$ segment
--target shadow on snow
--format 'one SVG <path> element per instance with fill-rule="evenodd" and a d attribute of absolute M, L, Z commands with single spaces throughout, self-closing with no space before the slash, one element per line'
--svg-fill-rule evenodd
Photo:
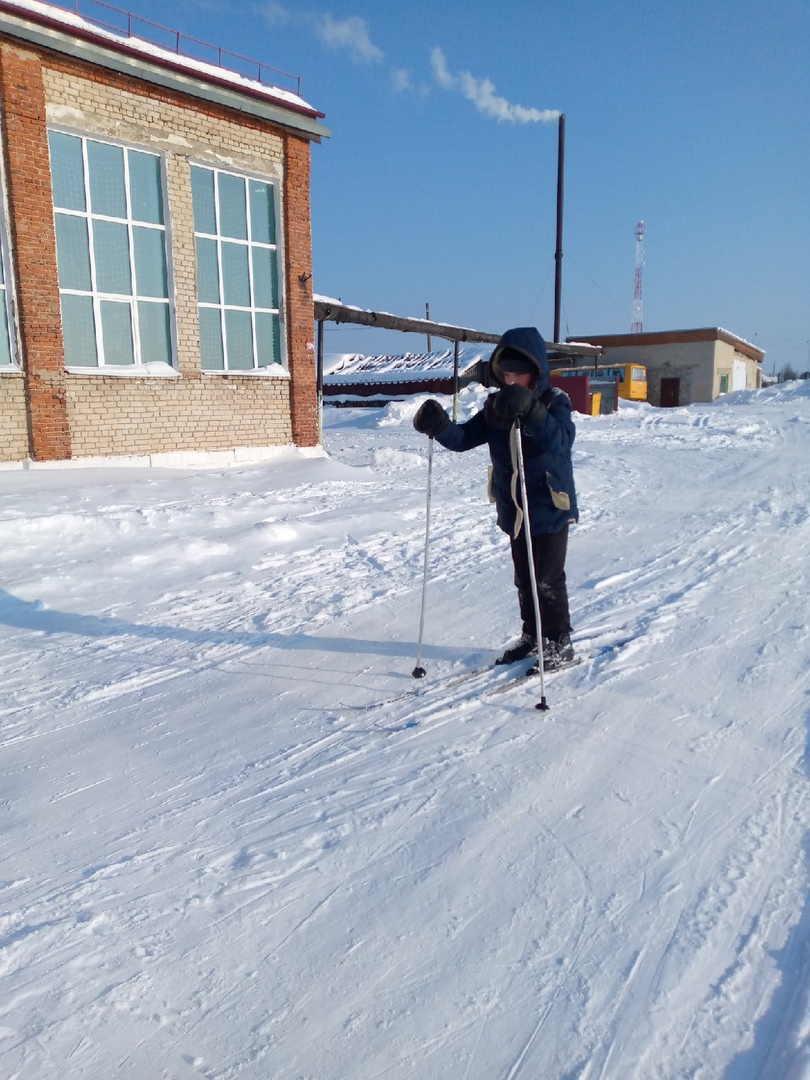
<path fill-rule="evenodd" d="M 183 642 L 199 645 L 231 645 L 246 648 L 273 648 L 281 650 L 307 650 L 351 654 L 365 653 L 396 657 L 414 657 L 417 643 L 410 641 L 381 641 L 343 637 L 206 629 L 197 630 L 180 627 L 134 623 L 116 618 L 80 614 L 49 609 L 36 602 L 24 601 L 0 588 L 0 623 L 13 628 L 48 634 L 66 634 L 90 638 L 104 638 L 120 636 Z M 469 650 L 426 644 L 422 649 L 423 656 L 436 660 L 456 661 L 469 656 Z"/>

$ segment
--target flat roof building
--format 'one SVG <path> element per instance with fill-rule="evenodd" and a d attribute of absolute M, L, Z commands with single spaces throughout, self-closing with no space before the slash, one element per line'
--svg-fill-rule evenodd
<path fill-rule="evenodd" d="M 653 405 L 667 407 L 710 401 L 729 391 L 761 388 L 763 350 L 721 328 L 703 328 L 689 330 L 611 335 L 578 335 L 567 340 L 585 342 L 602 347 L 601 365 L 629 362 L 645 366 L 647 370 L 648 401 Z"/>

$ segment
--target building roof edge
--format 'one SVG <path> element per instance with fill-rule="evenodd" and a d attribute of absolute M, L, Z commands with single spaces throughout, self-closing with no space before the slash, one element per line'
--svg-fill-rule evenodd
<path fill-rule="evenodd" d="M 766 352 L 754 344 L 720 327 L 705 327 L 692 329 L 618 334 L 579 334 L 574 338 L 567 338 L 568 343 L 575 340 L 601 345 L 606 348 L 627 346 L 640 347 L 647 345 L 680 344 L 689 342 L 710 341 L 722 341 L 733 346 L 737 351 L 761 364 Z"/>
<path fill-rule="evenodd" d="M 179 54 L 175 54 L 137 37 L 120 38 L 85 21 L 65 9 L 53 8 L 53 13 L 43 9 L 53 5 L 16 3 L 12 0 L 0 0 L 0 33 L 149 82 L 265 119 L 319 141 L 331 132 L 318 122 L 325 114 L 315 109 L 295 93 L 251 79 L 235 71 Z"/>

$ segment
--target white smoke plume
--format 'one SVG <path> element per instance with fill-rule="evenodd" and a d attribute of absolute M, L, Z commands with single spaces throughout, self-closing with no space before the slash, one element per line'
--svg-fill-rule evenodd
<path fill-rule="evenodd" d="M 561 114 L 558 110 L 543 110 L 512 103 L 495 93 L 495 85 L 487 78 L 480 79 L 465 71 L 457 75 L 450 72 L 444 52 L 440 47 L 434 47 L 431 52 L 431 64 L 435 80 L 442 88 L 460 93 L 470 101 L 484 115 L 502 122 L 508 122 L 520 124 L 535 123 L 545 123 L 558 120 Z"/>
<path fill-rule="evenodd" d="M 391 79 L 394 89 L 398 92 L 405 92 L 413 89 L 413 85 L 411 75 L 409 71 L 405 69 L 396 68 L 391 70 Z"/>
<path fill-rule="evenodd" d="M 335 19 L 328 13 L 315 18 L 315 28 L 318 35 L 330 48 L 346 49 L 354 60 L 366 63 L 379 63 L 385 54 L 372 42 L 365 19 L 357 16 L 351 16 L 341 20 Z"/>
<path fill-rule="evenodd" d="M 277 0 L 266 0 L 259 9 L 266 22 L 272 26 L 296 25 L 307 28 L 317 36 L 328 48 L 347 52 L 354 61 L 361 63 L 380 63 L 384 57 L 383 51 L 373 43 L 367 24 L 363 18 L 354 15 L 343 19 L 336 19 L 331 14 L 309 11 L 293 10 Z"/>

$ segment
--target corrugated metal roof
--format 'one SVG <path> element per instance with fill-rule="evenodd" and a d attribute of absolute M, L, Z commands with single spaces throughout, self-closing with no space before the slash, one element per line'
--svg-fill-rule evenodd
<path fill-rule="evenodd" d="M 368 356 L 360 354 L 347 354 L 324 358 L 324 384 L 335 385 L 354 383 L 377 384 L 452 378 L 454 371 L 454 348 L 439 352 Z M 459 349 L 459 374 L 463 373 L 480 361 L 488 359 L 493 349 L 490 345 L 484 345 Z"/>

